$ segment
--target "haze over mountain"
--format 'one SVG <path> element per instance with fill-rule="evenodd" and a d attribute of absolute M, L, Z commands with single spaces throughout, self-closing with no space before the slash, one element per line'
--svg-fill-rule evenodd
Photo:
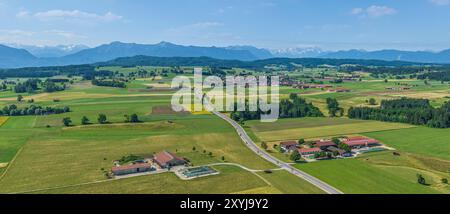
<path fill-rule="evenodd" d="M 68 55 L 73 54 L 85 49 L 87 49 L 90 47 L 83 45 L 68 45 L 46 46 L 36 46 L 30 45 L 12 44 L 8 44 L 8 46 L 15 48 L 24 49 L 26 50 L 30 53 L 37 57 L 42 58 L 62 57 Z"/>
<path fill-rule="evenodd" d="M 9 47 L 4 45 L 0 45 L 0 68 L 21 67 L 25 65 L 26 66 L 31 65 L 34 61 L 38 60 L 38 59 L 27 51 L 23 49 L 18 49 Z"/>
<path fill-rule="evenodd" d="M 38 47 L 14 45 L 21 48 L 14 48 L 3 45 L 0 45 L 0 68 L 10 68 L 36 66 L 48 66 L 78 64 L 87 64 L 112 60 L 121 57 L 130 57 L 139 55 L 161 57 L 206 57 L 227 60 L 234 60 L 249 61 L 273 58 L 323 58 L 346 59 L 368 59 L 392 61 L 406 61 L 426 63 L 450 63 L 450 49 L 439 52 L 417 51 L 384 50 L 376 51 L 355 50 L 339 51 L 333 52 L 329 51 L 325 51 L 319 48 L 292 48 L 276 50 L 270 50 L 258 48 L 251 46 L 207 47 L 178 45 L 167 42 L 161 42 L 157 44 L 141 44 L 131 43 L 114 42 L 91 48 L 81 45 L 48 47 Z"/>

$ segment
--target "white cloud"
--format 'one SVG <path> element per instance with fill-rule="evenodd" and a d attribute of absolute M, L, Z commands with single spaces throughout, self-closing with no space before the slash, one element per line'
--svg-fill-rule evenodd
<path fill-rule="evenodd" d="M 21 18 L 27 18 L 32 17 L 42 21 L 59 20 L 84 20 L 99 21 L 110 22 L 120 20 L 124 17 L 111 13 L 113 12 L 108 12 L 102 15 L 100 14 L 86 12 L 78 10 L 50 10 L 48 11 L 39 12 L 32 14 L 27 11 L 22 11 L 17 14 L 16 13 L 16 17 Z"/>
<path fill-rule="evenodd" d="M 7 35 L 9 37 L 30 37 L 36 34 L 35 33 L 35 32 L 19 30 L 20 29 L 2 29 L 4 30 L 0 30 L 1 33 Z"/>
<path fill-rule="evenodd" d="M 393 8 L 385 6 L 372 5 L 364 9 L 365 8 L 353 8 L 351 12 L 349 13 L 352 15 L 357 15 L 361 17 L 368 17 L 375 18 L 390 15 L 396 14 L 397 12 L 397 10 Z"/>
<path fill-rule="evenodd" d="M 436 5 L 442 6 L 445 5 L 450 5 L 450 0 L 430 0 L 430 2 Z"/>
<path fill-rule="evenodd" d="M 366 9 L 367 14 L 372 17 L 378 17 L 388 15 L 392 15 L 398 12 L 394 9 L 386 6 L 380 6 L 372 5 Z"/>
<path fill-rule="evenodd" d="M 362 8 L 354 8 L 353 10 L 352 8 L 351 14 L 354 15 L 358 15 L 364 13 L 364 9 Z"/>
<path fill-rule="evenodd" d="M 58 36 L 68 39 L 83 39 L 88 38 L 85 36 L 76 34 L 72 32 L 61 30 L 54 29 L 52 30 L 47 30 L 42 33 L 51 34 Z"/>

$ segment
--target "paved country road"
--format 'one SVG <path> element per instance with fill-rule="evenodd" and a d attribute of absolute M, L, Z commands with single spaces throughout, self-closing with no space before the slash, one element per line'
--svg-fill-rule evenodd
<path fill-rule="evenodd" d="M 245 144 L 254 152 L 260 156 L 268 161 L 297 176 L 303 179 L 317 187 L 321 189 L 325 192 L 329 194 L 342 194 L 344 193 L 320 180 L 280 160 L 267 153 L 267 152 L 258 147 L 248 135 L 245 131 L 238 123 L 227 116 L 217 111 L 211 111 L 212 113 L 226 121 L 232 125 L 235 129 Z"/>

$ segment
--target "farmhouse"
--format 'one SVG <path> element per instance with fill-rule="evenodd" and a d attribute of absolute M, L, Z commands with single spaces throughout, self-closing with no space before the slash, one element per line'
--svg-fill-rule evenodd
<path fill-rule="evenodd" d="M 163 151 L 159 153 L 158 153 L 154 156 L 153 161 L 157 164 L 162 168 L 168 168 L 176 166 L 181 166 L 186 164 L 187 163 L 183 158 L 179 157 L 172 153 L 167 151 Z"/>
<path fill-rule="evenodd" d="M 298 143 L 295 141 L 284 141 L 286 142 L 281 142 L 280 144 L 280 148 L 282 152 L 284 152 L 288 153 L 293 152 L 296 148 L 297 150 Z"/>
<path fill-rule="evenodd" d="M 365 137 L 349 137 L 342 142 L 347 145 L 353 149 L 365 147 L 370 147 L 379 145 L 379 143 L 377 140 Z"/>
<path fill-rule="evenodd" d="M 299 154 L 303 157 L 308 157 L 312 155 L 314 155 L 323 151 L 319 148 L 308 148 L 306 149 L 298 149 Z"/>
<path fill-rule="evenodd" d="M 122 175 L 138 173 L 142 172 L 146 172 L 154 170 L 154 169 L 151 164 L 145 163 L 142 163 L 138 164 L 128 165 L 112 167 L 112 169 L 111 170 L 114 175 Z"/>
<path fill-rule="evenodd" d="M 329 147 L 337 147 L 337 146 L 333 141 L 329 140 L 321 140 L 323 141 L 318 141 L 315 143 L 315 147 L 319 148 L 323 150 L 327 149 Z"/>

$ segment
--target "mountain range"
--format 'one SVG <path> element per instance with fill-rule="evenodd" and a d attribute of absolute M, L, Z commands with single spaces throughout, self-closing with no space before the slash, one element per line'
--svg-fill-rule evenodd
<path fill-rule="evenodd" d="M 324 51 L 319 48 L 291 48 L 279 50 L 271 50 L 258 48 L 251 46 L 210 47 L 190 46 L 179 45 L 167 42 L 161 42 L 157 44 L 141 44 L 131 43 L 114 42 L 91 48 L 81 45 L 58 46 L 52 47 L 41 47 L 21 45 L 0 45 L 0 68 L 11 68 L 37 66 L 56 66 L 76 64 L 89 64 L 99 62 L 107 61 L 122 57 L 130 57 L 140 55 L 144 56 L 165 57 L 206 57 L 227 60 L 234 60 L 249 61 L 274 58 L 319 58 L 342 59 L 365 59 L 395 61 L 406 61 L 424 63 L 450 63 L 450 49 L 439 52 L 419 51 L 386 50 L 374 51 L 357 50 L 335 51 Z"/>

